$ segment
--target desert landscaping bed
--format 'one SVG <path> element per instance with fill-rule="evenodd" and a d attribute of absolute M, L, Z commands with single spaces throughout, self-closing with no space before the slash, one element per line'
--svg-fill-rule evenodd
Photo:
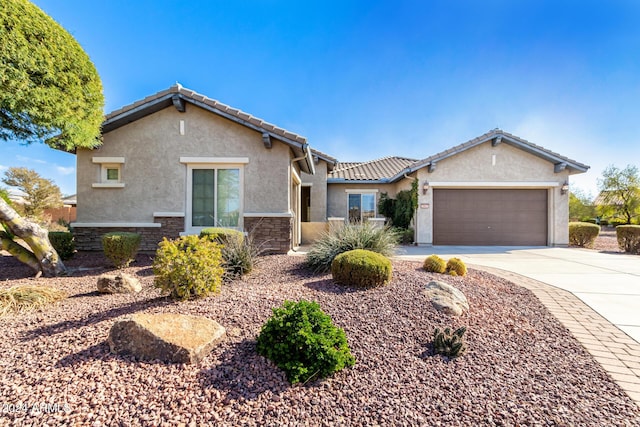
<path fill-rule="evenodd" d="M 394 261 L 394 280 L 386 287 L 359 291 L 334 284 L 330 275 L 314 275 L 304 267 L 304 257 L 266 256 L 258 271 L 223 288 L 219 295 L 202 300 L 178 303 L 160 296 L 153 286 L 150 257 L 142 254 L 126 272 L 140 278 L 144 289 L 137 295 L 101 295 L 95 292 L 97 275 L 106 272 L 103 254 L 78 254 L 66 264 L 75 269 L 71 277 L 27 279 L 28 269 L 9 256 L 0 256 L 0 287 L 39 284 L 58 287 L 69 293 L 69 298 L 44 310 L 0 318 L 3 338 L 0 342 L 2 377 L 0 381 L 1 425 L 352 425 L 640 425 L 640 410 L 569 333 L 528 290 L 483 272 L 472 269 L 467 277 L 451 277 L 423 272 L 418 263 Z M 291 387 L 280 370 L 255 352 L 255 340 L 262 324 L 284 300 L 314 299 L 345 331 L 357 365 L 320 382 Z M 168 312 L 207 316 L 227 327 L 228 337 L 199 366 L 141 362 L 129 357 L 110 354 L 106 338 L 116 318 L 137 312 L 157 313 Z M 472 310 L 457 319 L 436 312 L 423 294 L 424 286 L 432 279 L 444 280 L 465 292 Z M 468 354 L 452 361 L 432 354 L 429 345 L 435 327 L 467 325 Z"/>

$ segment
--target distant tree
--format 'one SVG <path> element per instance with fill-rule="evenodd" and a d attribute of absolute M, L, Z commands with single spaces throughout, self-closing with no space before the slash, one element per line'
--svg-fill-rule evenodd
<path fill-rule="evenodd" d="M 603 172 L 602 178 L 598 180 L 598 184 L 600 192 L 600 205 L 598 208 L 601 213 L 620 218 L 628 225 L 635 217 L 640 216 L 640 175 L 637 167 L 633 165 L 627 165 L 624 169 L 620 169 L 613 165 L 609 165 Z"/>
<path fill-rule="evenodd" d="M 1 198 L 6 202 L 9 204 L 11 204 L 11 202 L 9 198 L 9 194 L 7 190 L 3 188 L 0 188 L 0 198 Z"/>
<path fill-rule="evenodd" d="M 62 195 L 59 187 L 50 180 L 42 177 L 34 170 L 20 167 L 11 167 L 5 173 L 5 177 L 1 180 L 8 186 L 17 188 L 24 193 L 25 204 L 22 208 L 25 216 L 33 218 L 40 218 L 44 210 L 62 206 Z"/>
<path fill-rule="evenodd" d="M 594 218 L 596 215 L 596 210 L 590 196 L 586 195 L 581 189 L 572 187 L 569 196 L 569 217 L 570 221 L 581 221 L 587 219 Z"/>
<path fill-rule="evenodd" d="M 0 8 L 0 140 L 17 140 L 27 143 L 43 141 L 52 147 L 72 151 L 77 147 L 91 148 L 100 144 L 100 130 L 103 119 L 104 98 L 102 92 L 102 84 L 94 65 L 81 47 L 71 35 L 41 10 L 27 0 L 1 0 Z M 62 274 L 67 270 L 50 243 L 46 231 L 33 222 L 22 218 L 4 199 L 0 198 L 0 222 L 7 231 L 0 231 L 0 247 L 32 267 L 39 275 L 52 276 Z M 30 247 L 31 251 L 13 240 L 14 236 L 20 238 Z"/>
<path fill-rule="evenodd" d="M 71 150 L 77 147 L 94 147 L 98 145 L 103 113 L 104 100 L 101 81 L 93 64 L 76 40 L 64 29 L 40 9 L 26 0 L 1 0 L 0 5 L 0 101 L 0 140 L 14 139 L 27 143 L 44 141 L 51 146 Z"/>

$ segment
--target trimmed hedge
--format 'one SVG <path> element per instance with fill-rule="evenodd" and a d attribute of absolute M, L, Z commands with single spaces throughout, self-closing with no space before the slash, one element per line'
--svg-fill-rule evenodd
<path fill-rule="evenodd" d="M 211 240 L 215 241 L 223 245 L 228 243 L 231 239 L 235 239 L 241 242 L 244 240 L 244 235 L 241 231 L 233 229 L 220 227 L 211 227 L 202 229 L 199 236 L 200 238 L 207 237 Z"/>
<path fill-rule="evenodd" d="M 598 225 L 586 222 L 569 222 L 569 243 L 575 246 L 591 248 L 600 232 L 600 226 Z"/>
<path fill-rule="evenodd" d="M 58 254 L 63 261 L 71 258 L 75 252 L 75 242 L 73 236 L 71 232 L 58 232 L 52 231 L 48 233 L 48 237 L 51 244 Z"/>
<path fill-rule="evenodd" d="M 373 287 L 385 285 L 391 280 L 392 274 L 392 265 L 390 260 L 383 255 L 367 250 L 358 249 L 345 252 L 336 256 L 331 266 L 331 270 L 334 281 L 340 284 L 362 287 Z"/>
<path fill-rule="evenodd" d="M 616 227 L 616 233 L 619 246 L 622 251 L 629 253 L 636 254 L 640 254 L 640 225 L 621 225 Z"/>
<path fill-rule="evenodd" d="M 136 233 L 126 232 L 111 232 L 103 235 L 102 240 L 103 249 L 106 257 L 112 262 L 115 267 L 120 268 L 127 267 L 135 258 L 141 243 L 141 235 Z"/>

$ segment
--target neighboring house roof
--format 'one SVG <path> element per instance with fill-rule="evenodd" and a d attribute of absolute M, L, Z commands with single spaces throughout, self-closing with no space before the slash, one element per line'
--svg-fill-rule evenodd
<path fill-rule="evenodd" d="M 173 105 L 179 112 L 184 112 L 186 108 L 186 103 L 190 103 L 220 116 L 228 119 L 261 133 L 265 146 L 269 148 L 271 144 L 271 139 L 278 140 L 290 146 L 294 153 L 294 157 L 298 159 L 301 169 L 307 173 L 314 173 L 313 159 L 310 147 L 305 137 L 299 135 L 276 126 L 242 111 L 231 107 L 218 101 L 183 87 L 177 83 L 167 89 L 116 110 L 106 115 L 102 128 L 103 133 L 107 133 L 113 130 Z"/>
<path fill-rule="evenodd" d="M 625 203 L 620 196 L 613 191 L 605 190 L 606 191 L 601 191 L 595 199 L 592 205 L 599 206 L 621 206 Z"/>
<path fill-rule="evenodd" d="M 417 161 L 409 158 L 394 156 L 390 156 L 366 162 L 338 162 L 333 171 L 329 174 L 328 181 L 334 183 L 346 181 L 376 181 L 378 182 L 386 180 L 398 174 Z"/>
<path fill-rule="evenodd" d="M 395 182 L 407 175 L 426 167 L 431 171 L 435 170 L 438 162 L 489 141 L 494 145 L 504 143 L 523 150 L 531 154 L 553 163 L 556 173 L 568 169 L 575 172 L 586 172 L 590 167 L 549 150 L 499 129 L 494 129 L 474 139 L 418 161 L 401 157 L 387 157 L 367 162 L 338 162 L 328 179 L 329 183 L 351 182 L 390 183 Z"/>
<path fill-rule="evenodd" d="M 76 194 L 74 194 L 62 198 L 63 204 L 63 205 L 68 206 L 76 206 L 77 204 L 77 199 Z"/>

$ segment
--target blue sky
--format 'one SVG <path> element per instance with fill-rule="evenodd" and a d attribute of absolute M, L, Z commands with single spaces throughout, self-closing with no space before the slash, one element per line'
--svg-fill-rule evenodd
<path fill-rule="evenodd" d="M 103 82 L 107 113 L 179 82 L 186 87 L 309 138 L 310 145 L 343 161 L 363 161 L 390 155 L 424 158 L 480 135 L 496 127 L 591 166 L 589 173 L 572 177 L 571 184 L 595 195 L 601 171 L 608 165 L 640 164 L 640 1 L 461 0 L 457 1 L 259 1 L 35 0 L 36 4 L 63 26 L 80 42 L 95 64 Z M 65 195 L 75 192 L 75 157 L 37 144 L 27 147 L 14 143 L 1 143 L 0 170 L 9 166 L 29 166 L 59 185 Z"/>

